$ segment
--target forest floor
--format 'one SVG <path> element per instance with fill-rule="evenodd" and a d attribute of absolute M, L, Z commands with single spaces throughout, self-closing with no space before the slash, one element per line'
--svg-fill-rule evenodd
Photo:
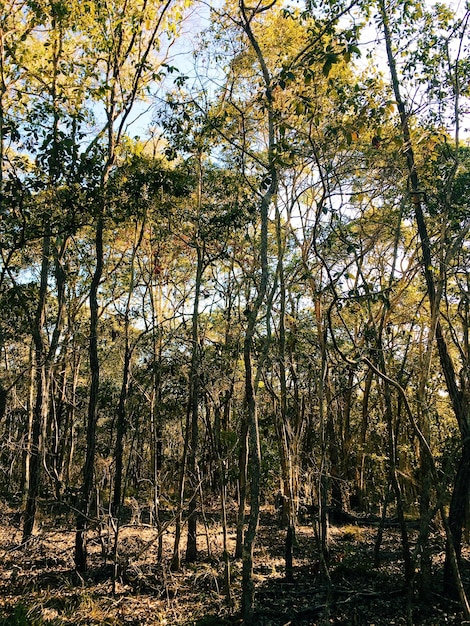
<path fill-rule="evenodd" d="M 184 565 L 180 573 L 171 572 L 169 566 L 173 537 L 171 525 L 165 534 L 163 564 L 156 564 L 156 532 L 154 528 L 141 524 L 123 526 L 120 531 L 119 554 L 121 569 L 113 594 L 111 561 L 103 556 L 103 542 L 112 545 L 112 537 L 94 530 L 89 533 L 89 572 L 82 578 L 75 572 L 73 562 L 74 533 L 72 516 L 42 514 L 37 534 L 25 545 L 21 545 L 20 517 L 17 510 L 5 504 L 0 504 L 0 625 L 37 626 L 48 624 L 147 626 L 154 625 L 179 626 L 209 626 L 241 624 L 236 615 L 240 594 L 241 562 L 231 561 L 231 572 L 235 607 L 229 610 L 223 590 L 222 533 L 216 512 L 206 515 L 206 531 L 201 524 L 199 537 L 201 558 L 197 563 Z M 331 527 L 330 590 L 319 570 L 318 553 L 312 525 L 301 525 L 298 531 L 294 556 L 294 583 L 286 583 L 284 575 L 284 549 L 285 533 L 274 511 L 267 507 L 262 513 L 255 559 L 256 602 L 254 623 L 263 626 L 309 626 L 329 624 L 359 626 L 378 626 L 408 624 L 434 626 L 464 624 L 458 605 L 442 596 L 443 539 L 436 530 L 433 537 L 433 585 L 425 603 L 404 589 L 400 538 L 396 529 L 386 529 L 383 537 L 380 566 L 374 568 L 373 557 L 377 527 L 353 525 Z M 463 576 L 470 593 L 470 567 L 468 547 L 466 545 Z M 233 551 L 235 534 L 230 531 L 229 542 Z"/>

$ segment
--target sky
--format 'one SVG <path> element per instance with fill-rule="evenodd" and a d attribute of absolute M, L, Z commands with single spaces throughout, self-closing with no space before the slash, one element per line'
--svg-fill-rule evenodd
<path fill-rule="evenodd" d="M 211 66 L 204 66 L 204 58 L 200 55 L 196 61 L 193 53 L 199 47 L 201 32 L 209 26 L 210 8 L 215 8 L 222 2 L 196 2 L 187 11 L 180 30 L 178 38 L 173 42 L 162 40 L 162 50 L 169 53 L 167 63 L 178 67 L 180 72 L 190 77 L 188 84 L 196 90 L 202 86 L 199 82 L 198 71 L 204 71 L 205 77 L 210 76 Z M 172 88 L 176 72 L 160 84 L 153 97 L 146 102 L 137 103 L 131 116 L 128 130 L 129 136 L 148 137 L 148 128 L 158 126 L 153 118 L 158 117 L 158 104 L 164 97 L 167 90 Z M 389 73 L 386 60 L 386 54 L 381 35 L 372 19 L 362 33 L 360 47 L 363 52 L 362 57 L 355 60 L 359 68 L 365 67 L 368 62 L 367 53 L 372 51 L 374 67 L 381 71 L 385 80 L 389 80 Z M 448 0 L 447 4 L 457 14 L 463 14 L 467 10 L 463 0 Z M 407 99 L 411 102 L 415 102 L 417 109 L 420 105 L 420 94 L 413 86 L 414 91 L 406 94 Z M 470 119 L 467 118 L 462 128 L 463 133 L 468 137 L 470 129 Z M 295 0 L 288 3 L 292 6 L 298 7 L 303 3 Z M 216 74 L 212 74 L 212 81 L 217 78 Z"/>

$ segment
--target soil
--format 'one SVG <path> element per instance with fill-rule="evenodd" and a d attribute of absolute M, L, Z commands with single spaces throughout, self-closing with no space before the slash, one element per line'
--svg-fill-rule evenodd
<path fill-rule="evenodd" d="M 171 572 L 169 567 L 173 538 L 172 526 L 167 527 L 164 537 L 164 557 L 162 563 L 156 563 L 157 533 L 152 526 L 139 523 L 123 525 L 120 530 L 118 571 L 113 585 L 114 565 L 109 556 L 112 552 L 113 531 L 104 525 L 89 531 L 89 569 L 86 576 L 81 576 L 74 570 L 73 555 L 74 535 L 72 514 L 48 510 L 42 513 L 36 534 L 25 545 L 21 544 L 20 514 L 14 507 L 2 504 L 0 508 L 0 625 L 116 625 L 217 626 L 242 624 L 237 615 L 240 595 L 241 561 L 231 560 L 232 593 L 235 605 L 229 608 L 224 591 L 221 530 L 217 510 L 206 512 L 206 526 L 200 524 L 199 537 L 200 560 L 193 564 L 183 564 L 182 572 Z M 458 603 L 445 598 L 442 591 L 443 539 L 438 528 L 432 533 L 433 561 L 432 586 L 425 599 L 418 597 L 419 579 L 417 575 L 413 591 L 404 587 L 400 537 L 396 529 L 386 529 L 381 547 L 379 567 L 374 567 L 374 545 L 377 534 L 377 527 L 362 524 L 331 527 L 329 583 L 319 564 L 313 524 L 300 525 L 297 533 L 294 557 L 294 582 L 286 582 L 284 574 L 284 545 L 286 532 L 274 511 L 267 506 L 262 513 L 255 557 L 256 602 L 253 624 L 263 626 L 311 626 L 329 624 L 376 626 L 410 624 L 435 626 L 465 624 Z M 463 565 L 464 584 L 470 593 L 469 550 L 465 545 Z M 229 547 L 233 554 L 235 531 L 229 533 Z M 415 531 L 410 529 L 412 545 Z"/>

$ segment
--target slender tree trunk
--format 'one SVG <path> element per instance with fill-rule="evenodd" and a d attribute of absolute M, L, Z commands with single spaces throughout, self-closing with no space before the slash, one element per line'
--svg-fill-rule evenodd
<path fill-rule="evenodd" d="M 61 358 L 61 371 L 58 382 L 53 385 L 53 390 L 51 394 L 52 417 L 51 432 L 53 440 L 53 445 L 51 453 L 51 461 L 50 465 L 51 472 L 54 482 L 55 496 L 57 500 L 61 499 L 63 487 L 63 460 L 65 452 L 66 440 L 66 434 L 68 430 L 66 403 L 67 367 Z"/>
<path fill-rule="evenodd" d="M 89 357 L 91 380 L 88 406 L 86 440 L 86 455 L 83 470 L 83 482 L 81 500 L 77 521 L 77 526 L 75 538 L 75 565 L 78 571 L 82 573 L 87 570 L 87 557 L 86 532 L 88 524 L 91 500 L 93 489 L 94 467 L 96 443 L 96 427 L 100 371 L 100 366 L 98 352 L 98 330 L 99 314 L 98 291 L 103 271 L 103 238 L 104 224 L 103 215 L 99 214 L 97 221 L 95 235 L 96 264 L 90 289 L 89 301 L 90 305 L 90 324 Z"/>
<path fill-rule="evenodd" d="M 329 523 L 327 510 L 330 472 L 329 463 L 329 441 L 327 424 L 328 418 L 329 373 L 328 368 L 326 346 L 326 331 L 323 324 L 322 313 L 322 305 L 319 298 L 315 304 L 315 310 L 317 329 L 320 347 L 321 366 L 317 386 L 318 391 L 320 443 L 321 447 L 321 457 L 320 470 L 317 483 L 318 499 L 318 530 L 317 535 L 321 566 L 328 584 L 328 591 L 330 594 L 329 559 Z"/>
<path fill-rule="evenodd" d="M 188 474 L 191 491 L 191 496 L 189 502 L 186 560 L 191 562 L 197 559 L 197 504 L 199 489 L 198 483 L 197 460 L 198 432 L 200 389 L 200 357 L 199 334 L 199 303 L 204 264 L 205 248 L 204 243 L 197 241 L 196 246 L 197 259 L 192 319 L 192 327 L 191 338 L 192 344 L 188 402 L 186 413 L 185 439 L 180 472 L 178 509 L 176 523 L 174 547 L 171 567 L 173 571 L 178 571 L 180 567 L 180 543 L 186 479 Z M 201 210 L 202 178 L 201 159 L 199 155 L 199 170 L 198 209 Z"/>
<path fill-rule="evenodd" d="M 449 562 L 460 602 L 464 613 L 465 619 L 470 621 L 470 608 L 461 576 L 457 557 L 447 515 L 446 514 L 443 503 L 445 499 L 443 492 L 443 488 L 435 463 L 434 457 L 429 445 L 417 424 L 404 391 L 400 384 L 387 376 L 382 372 L 366 357 L 362 359 L 382 380 L 387 380 L 388 384 L 393 386 L 397 389 L 401 396 L 411 425 L 422 446 L 422 449 L 426 451 L 431 469 L 434 483 L 438 491 L 437 498 L 437 508 L 439 509 L 442 522 L 445 530 L 446 538 L 447 554 L 449 558 Z"/>
<path fill-rule="evenodd" d="M 51 448 L 51 473 L 54 480 L 55 493 L 58 501 L 61 497 L 63 487 L 62 480 L 61 460 L 63 456 L 67 424 L 63 424 L 65 413 L 67 374 L 66 358 L 62 356 L 59 361 L 62 371 L 55 376 L 60 381 L 56 385 L 51 375 L 50 386 L 52 388 L 50 402 L 51 410 L 50 423 L 51 435 L 53 439 L 53 444 Z M 66 273 L 63 266 L 63 260 L 67 247 L 67 238 L 62 240 L 58 239 L 53 250 L 57 297 L 57 317 L 51 340 L 48 357 L 48 362 L 52 362 L 55 354 L 59 348 L 59 343 L 65 315 L 65 305 Z M 67 342 L 65 341 L 62 348 L 62 352 L 67 352 Z"/>
<path fill-rule="evenodd" d="M 220 490 L 222 517 L 223 541 L 224 580 L 224 586 L 227 605 L 232 608 L 233 602 L 231 582 L 231 574 L 230 557 L 228 549 L 227 514 L 227 508 L 226 504 L 227 500 L 227 478 L 223 460 L 221 457 L 220 462 L 220 467 L 221 475 Z"/>
<path fill-rule="evenodd" d="M 192 320 L 192 351 L 190 381 L 190 393 L 188 410 L 191 415 L 190 426 L 188 468 L 189 481 L 191 488 L 191 497 L 189 505 L 186 557 L 186 562 L 194 562 L 197 558 L 197 505 L 199 489 L 199 474 L 197 470 L 197 452 L 199 433 L 200 372 L 199 320 L 199 303 L 202 279 L 204 268 L 204 246 L 198 246 L 194 304 Z M 198 168 L 201 169 L 201 163 Z"/>
<path fill-rule="evenodd" d="M 151 248 L 149 252 L 150 264 L 150 274 L 146 285 L 148 290 L 152 320 L 151 325 L 152 367 L 152 383 L 150 395 L 150 427 L 151 443 L 150 447 L 152 479 L 152 495 L 153 517 L 158 533 L 157 562 L 161 563 L 163 556 L 163 537 L 160 508 L 160 478 L 162 466 L 162 437 L 160 419 L 160 409 L 162 390 L 162 378 L 161 374 L 162 366 L 162 289 L 160 283 L 160 274 L 154 271 L 158 258 L 157 251 Z"/>
<path fill-rule="evenodd" d="M 155 388 L 152 394 L 151 422 L 152 438 L 152 465 L 153 487 L 153 503 L 155 523 L 157 528 L 158 534 L 157 562 L 160 563 L 163 557 L 163 532 L 161 520 L 160 503 L 160 478 L 163 460 L 162 452 L 162 436 L 157 412 L 155 408 L 156 402 L 161 402 L 161 383 L 160 366 L 161 362 L 159 349 L 158 369 L 158 373 L 155 373 Z M 154 367 L 157 365 L 155 361 Z"/>
<path fill-rule="evenodd" d="M 228 391 L 228 396 L 224 398 L 222 406 L 219 402 L 214 405 L 214 417 L 213 440 L 214 450 L 217 461 L 217 465 L 219 477 L 219 489 L 222 519 L 223 547 L 224 577 L 224 589 L 227 606 L 232 608 L 233 602 L 231 580 L 231 576 L 230 557 L 228 549 L 227 503 L 227 461 L 223 444 L 221 438 L 221 414 L 223 405 L 224 412 L 230 396 Z"/>
<path fill-rule="evenodd" d="M 112 503 L 112 515 L 119 518 L 120 508 L 123 496 L 123 491 L 122 487 L 123 479 L 124 446 L 127 429 L 127 403 L 129 392 L 131 373 L 131 365 L 134 346 L 131 345 L 129 333 L 130 333 L 130 319 L 131 305 L 135 282 L 135 260 L 137 251 L 141 245 L 145 230 L 145 217 L 139 228 L 136 223 L 136 229 L 130 262 L 130 276 L 128 288 L 124 322 L 124 358 L 121 388 L 117 410 L 116 429 L 116 437 L 114 457 L 115 459 L 115 472 L 114 489 Z"/>
<path fill-rule="evenodd" d="M 160 563 L 163 557 L 163 537 L 160 508 L 160 475 L 162 467 L 162 438 L 159 421 L 158 414 L 156 407 L 161 400 L 161 345 L 157 343 L 156 333 L 153 331 L 152 343 L 153 345 L 153 386 L 151 394 L 150 418 L 151 438 L 151 461 L 153 485 L 153 509 L 154 521 L 157 528 L 158 535 L 157 562 Z"/>
<path fill-rule="evenodd" d="M 29 356 L 30 370 L 28 391 L 27 412 L 27 429 L 23 454 L 22 467 L 22 478 L 20 487 L 23 494 L 23 506 L 26 507 L 26 503 L 29 490 L 30 478 L 31 444 L 32 446 L 32 434 L 34 418 L 34 401 L 35 381 L 36 373 L 35 354 L 33 345 L 29 345 Z"/>
<path fill-rule="evenodd" d="M 129 305 L 131 290 L 130 290 L 124 325 L 125 339 L 123 373 L 119 400 L 117 409 L 116 430 L 116 437 L 114 453 L 115 468 L 114 485 L 111 507 L 111 517 L 110 521 L 114 529 L 113 560 L 114 565 L 113 574 L 113 595 L 116 591 L 116 582 L 119 574 L 118 568 L 119 533 L 121 521 L 121 505 L 124 497 L 123 480 L 124 456 L 124 445 L 127 432 L 127 412 L 126 407 L 129 390 L 131 367 L 132 350 L 129 339 Z"/>
<path fill-rule="evenodd" d="M 419 565 L 420 569 L 419 592 L 422 600 L 425 601 L 429 599 L 432 587 L 432 558 L 429 543 L 429 512 L 432 505 L 431 499 L 432 483 L 432 469 L 428 453 L 428 448 L 424 446 L 423 442 L 419 441 L 419 457 L 420 491 L 419 505 L 420 517 L 420 560 Z M 430 442 L 430 426 L 426 396 L 426 387 L 432 359 L 432 345 L 428 345 L 423 361 L 420 365 L 421 379 L 417 392 L 418 406 L 418 418 L 421 431 L 426 442 Z M 435 489 L 439 491 L 436 484 Z"/>
<path fill-rule="evenodd" d="M 248 458 L 248 419 L 244 411 L 241 420 L 239 461 L 238 468 L 238 506 L 236 532 L 236 537 L 235 558 L 242 558 L 244 534 L 246 498 L 247 490 Z"/>
<path fill-rule="evenodd" d="M 98 346 L 99 332 L 99 301 L 98 296 L 104 268 L 104 245 L 105 211 L 107 200 L 109 176 L 116 158 L 115 151 L 117 142 L 130 110 L 130 104 L 121 117 L 119 129 L 115 131 L 116 110 L 117 106 L 116 98 L 117 80 L 119 76 L 120 68 L 119 47 L 115 52 L 114 60 L 109 66 L 109 77 L 111 78 L 106 111 L 107 124 L 106 129 L 107 135 L 106 158 L 103 168 L 100 190 L 101 194 L 95 228 L 95 269 L 91 280 L 89 297 L 90 319 L 90 333 L 88 351 L 91 381 L 89 393 L 86 429 L 86 451 L 83 469 L 83 480 L 81 500 L 76 522 L 75 549 L 75 554 L 74 558 L 76 567 L 79 572 L 85 572 L 87 568 L 87 557 L 86 534 L 88 523 L 93 489 L 99 392 L 100 382 L 100 366 Z M 118 33 L 122 27 L 121 23 L 117 27 Z"/>
<path fill-rule="evenodd" d="M 420 569 L 419 592 L 422 600 L 429 600 L 432 587 L 432 557 L 429 545 L 429 529 L 430 527 L 429 512 L 431 505 L 431 489 L 432 483 L 431 470 L 428 458 L 420 443 L 420 472 L 421 476 L 420 487 L 420 536 L 422 545 L 419 565 Z M 426 436 L 424 428 L 422 433 Z"/>
<path fill-rule="evenodd" d="M 126 407 L 129 388 L 129 384 L 131 364 L 132 350 L 129 344 L 129 322 L 128 315 L 126 315 L 125 328 L 125 336 L 124 359 L 122 379 L 120 395 L 117 409 L 116 424 L 116 437 L 114 453 L 115 466 L 114 485 L 111 511 L 113 516 L 118 518 L 120 513 L 121 500 L 123 495 L 122 491 L 124 456 L 124 446 L 127 429 L 127 414 Z"/>
<path fill-rule="evenodd" d="M 470 478 L 470 439 L 466 438 L 462 444 L 461 453 L 456 476 L 454 482 L 454 486 L 449 511 L 449 525 L 453 540 L 457 561 L 460 565 L 462 544 L 463 529 L 466 519 L 466 514 L 469 500 Z M 444 580 L 447 593 L 452 596 L 457 596 L 457 591 L 454 580 L 451 561 L 449 555 L 447 555 L 444 573 Z"/>
<path fill-rule="evenodd" d="M 79 351 L 75 352 L 72 348 L 72 384 L 70 392 L 70 400 L 67 406 L 67 416 L 66 421 L 68 425 L 66 432 L 67 441 L 66 442 L 63 463 L 64 480 L 65 488 L 70 487 L 70 480 L 74 457 L 76 433 L 75 420 L 75 415 L 76 397 L 80 371 L 81 356 Z"/>
<path fill-rule="evenodd" d="M 175 535 L 173 547 L 173 554 L 171 562 L 171 571 L 179 571 L 181 568 L 181 559 L 180 548 L 183 519 L 183 515 L 184 497 L 187 468 L 187 463 L 189 443 L 190 423 L 190 414 L 187 409 L 186 416 L 185 431 L 183 451 L 180 467 L 177 509 L 175 523 Z"/>
<path fill-rule="evenodd" d="M 364 391 L 362 400 L 360 438 L 359 442 L 360 458 L 360 465 L 358 468 L 358 476 L 356 488 L 358 497 L 358 505 L 360 509 L 369 509 L 369 503 L 365 501 L 366 496 L 365 479 L 366 450 L 365 452 L 367 432 L 369 419 L 369 401 L 373 378 L 373 374 L 371 370 L 367 370 L 364 386 Z"/>
<path fill-rule="evenodd" d="M 386 377 L 386 369 L 382 341 L 380 334 L 382 330 L 381 328 L 377 330 L 377 353 L 379 361 L 379 369 L 385 375 L 383 381 L 383 391 L 385 407 L 385 418 L 387 423 L 388 441 L 389 467 L 389 479 L 395 497 L 396 509 L 401 536 L 404 564 L 405 586 L 410 590 L 413 575 L 413 571 L 409 541 L 404 514 L 402 490 L 398 479 L 396 434 L 395 433 L 395 421 L 393 415 L 393 410 L 390 386 Z"/>
<path fill-rule="evenodd" d="M 268 187 L 261 197 L 260 210 L 261 233 L 260 246 L 260 257 L 261 275 L 256 298 L 251 309 L 249 302 L 246 309 L 247 321 L 244 343 L 245 393 L 245 406 L 247 414 L 249 449 L 249 460 L 251 469 L 250 512 L 247 529 L 244 538 L 242 560 L 242 585 L 241 614 L 246 623 L 251 624 L 253 617 L 254 589 L 253 572 L 253 554 L 259 520 L 260 500 L 261 456 L 257 410 L 254 383 L 252 358 L 253 354 L 253 342 L 258 315 L 265 303 L 268 283 L 268 214 L 271 203 L 278 189 L 278 171 L 275 156 L 275 114 L 273 108 L 271 76 L 260 46 L 252 30 L 251 23 L 257 11 L 249 9 L 243 0 L 240 1 L 242 25 L 258 61 L 263 77 L 267 115 L 267 124 L 268 144 L 266 168 Z"/>
<path fill-rule="evenodd" d="M 458 563 L 461 547 L 463 517 L 461 513 L 467 503 L 470 493 L 470 446 L 466 444 L 470 439 L 470 421 L 469 410 L 465 399 L 467 389 L 459 389 L 455 370 L 442 329 L 439 317 L 439 295 L 434 278 L 431 245 L 422 204 L 423 198 L 416 167 L 407 111 L 403 100 L 393 51 L 387 11 L 384 0 L 379 0 L 392 86 L 400 118 L 411 191 L 411 197 L 421 246 L 423 270 L 431 312 L 431 319 L 436 318 L 435 335 L 441 367 L 446 381 L 447 390 L 462 437 L 462 446 L 458 472 L 455 479 L 449 514 L 449 525 L 452 537 L 453 547 L 447 542 L 445 574 L 445 585 L 448 590 L 452 588 L 462 591 L 458 573 L 453 565 L 454 552 Z M 463 604 L 468 606 L 468 601 L 464 597 Z"/>
<path fill-rule="evenodd" d="M 276 204 L 276 231 L 277 245 L 280 307 L 279 318 L 279 353 L 278 357 L 280 386 L 280 414 L 278 420 L 278 436 L 284 492 L 287 509 L 284 513 L 287 523 L 287 529 L 285 543 L 285 576 L 287 582 L 293 582 L 293 548 L 295 536 L 296 518 L 293 469 L 292 464 L 292 454 L 289 435 L 292 431 L 288 423 L 287 396 L 286 351 L 286 336 L 285 327 L 286 305 L 286 292 L 284 268 L 284 261 L 285 239 L 282 232 L 281 218 L 278 206 Z"/>
<path fill-rule="evenodd" d="M 197 260 L 194 301 L 193 308 L 191 341 L 192 339 L 192 348 L 190 378 L 190 389 L 188 409 L 191 415 L 190 424 L 188 470 L 190 484 L 192 493 L 189 503 L 186 557 L 186 562 L 194 562 L 197 558 L 197 515 L 198 495 L 200 490 L 199 479 L 199 474 L 197 466 L 197 453 L 199 433 L 199 409 L 201 380 L 200 363 L 199 327 L 199 303 L 204 266 L 205 246 L 204 242 L 196 241 Z M 198 177 L 197 198 L 197 208 L 198 220 L 202 217 L 203 172 L 202 163 L 202 156 L 199 152 L 197 156 L 197 173 Z M 196 238 L 199 239 L 199 231 Z"/>
<path fill-rule="evenodd" d="M 50 237 L 47 233 L 43 238 L 42 251 L 42 261 L 39 294 L 34 323 L 33 334 L 35 356 L 35 400 L 33 412 L 29 466 L 29 481 L 24 518 L 23 535 L 23 541 L 27 540 L 32 534 L 34 526 L 41 477 L 43 446 L 43 437 L 48 408 L 48 386 L 46 360 L 46 350 L 43 333 L 46 311 L 47 285 L 50 260 Z"/>
<path fill-rule="evenodd" d="M 261 465 L 261 456 L 258 421 L 254 385 L 252 363 L 252 343 L 256 320 L 256 314 L 250 311 L 247 332 L 244 344 L 245 388 L 245 406 L 247 415 L 251 477 L 250 488 L 250 515 L 244 539 L 242 557 L 242 615 L 247 624 L 251 623 L 254 598 L 253 563 L 254 546 L 259 522 Z"/>
<path fill-rule="evenodd" d="M 45 331 L 48 282 L 52 248 L 51 241 L 51 225 L 46 219 L 43 224 L 44 232 L 42 243 L 42 255 L 39 294 L 32 333 L 35 351 L 36 369 L 36 396 L 33 417 L 30 462 L 30 479 L 25 514 L 23 534 L 25 540 L 32 535 L 35 519 L 38 493 L 42 474 L 41 470 L 45 462 L 45 443 L 49 405 L 49 394 L 52 366 L 59 341 L 64 304 L 65 282 L 65 274 L 61 264 L 61 260 L 66 248 L 66 238 L 62 243 L 59 251 L 54 247 L 58 310 L 55 324 L 49 346 L 46 345 L 46 335 Z M 48 180 L 51 190 L 55 191 L 55 186 L 61 174 L 61 164 L 59 160 L 59 146 L 61 139 L 59 133 L 59 104 L 57 92 L 57 81 L 59 74 L 59 62 L 62 56 L 63 31 L 60 22 L 53 13 L 51 24 L 52 78 L 49 94 L 52 102 L 52 135 L 51 150 L 48 163 Z"/>

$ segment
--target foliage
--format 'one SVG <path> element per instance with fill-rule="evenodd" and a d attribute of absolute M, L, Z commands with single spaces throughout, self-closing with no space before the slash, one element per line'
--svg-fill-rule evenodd
<path fill-rule="evenodd" d="M 197 500 L 202 516 L 205 498 L 226 503 L 239 498 L 245 477 L 254 490 L 254 466 L 244 476 L 247 414 L 251 411 L 261 440 L 249 450 L 248 461 L 260 453 L 261 499 L 270 503 L 276 490 L 290 498 L 290 521 L 295 525 L 297 512 L 326 495 L 324 504 L 376 512 L 392 506 L 402 518 L 427 498 L 431 512 L 449 504 L 459 468 L 459 421 L 455 419 L 456 397 L 468 413 L 470 378 L 469 230 L 470 152 L 463 118 L 469 99 L 469 10 L 406 0 L 392 3 L 307 2 L 300 6 L 230 1 L 202 11 L 204 23 L 181 67 L 177 67 L 187 2 L 125 1 L 73 3 L 7 0 L 0 23 L 0 495 L 31 494 L 30 459 L 39 458 L 41 495 L 59 501 L 83 488 L 82 459 L 96 453 L 89 491 L 90 524 L 117 523 L 110 510 L 119 449 L 123 475 L 121 501 L 132 495 L 161 532 L 164 514 L 180 516 Z M 366 41 L 374 28 L 386 28 L 396 76 L 379 67 L 380 50 Z M 95 422 L 90 421 L 90 382 L 99 369 Z M 440 481 L 430 482 L 429 452 Z M 448 355 L 447 370 L 440 358 L 444 341 Z M 15 623 L 28 623 L 19 605 Z M 449 394 L 450 372 L 458 395 Z"/>

